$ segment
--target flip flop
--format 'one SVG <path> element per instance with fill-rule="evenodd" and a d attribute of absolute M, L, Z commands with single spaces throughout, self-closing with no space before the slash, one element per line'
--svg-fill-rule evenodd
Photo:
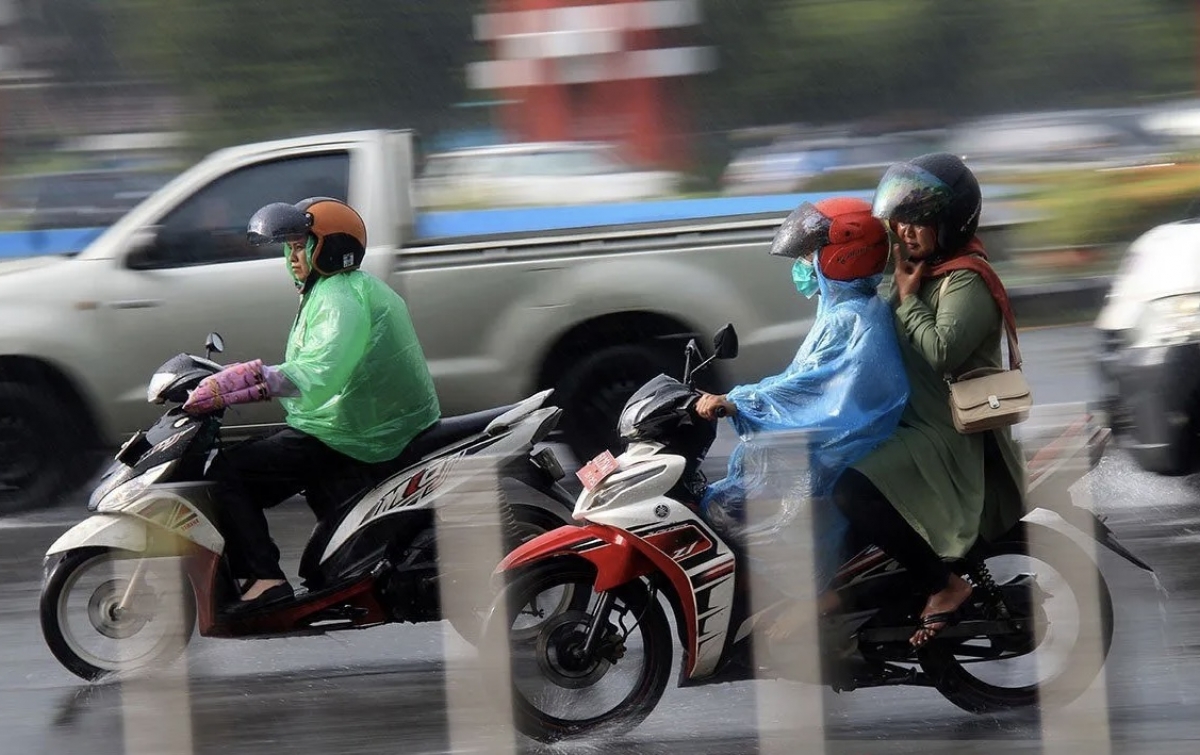
<path fill-rule="evenodd" d="M 932 641 L 944 630 L 958 623 L 960 619 L 961 606 L 951 611 L 940 612 L 921 617 L 910 643 L 916 648 L 920 648 Z M 923 642 L 917 643 L 911 641 L 923 630 L 929 633 L 927 637 Z M 938 623 L 942 625 L 935 628 Z"/>

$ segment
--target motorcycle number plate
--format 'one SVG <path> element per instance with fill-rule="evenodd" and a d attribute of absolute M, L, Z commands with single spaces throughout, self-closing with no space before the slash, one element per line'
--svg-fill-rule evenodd
<path fill-rule="evenodd" d="M 590 461 L 575 473 L 580 480 L 586 490 L 590 491 L 594 489 L 609 476 L 619 470 L 619 464 L 610 452 L 606 451 Z"/>

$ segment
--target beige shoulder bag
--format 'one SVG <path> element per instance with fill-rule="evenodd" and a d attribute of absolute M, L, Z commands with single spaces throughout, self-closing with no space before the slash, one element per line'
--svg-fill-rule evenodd
<path fill-rule="evenodd" d="M 949 386 L 951 412 L 956 429 L 964 435 L 1010 426 L 1025 421 L 1028 417 L 1032 402 L 1031 390 L 1021 370 L 1022 360 L 1011 316 L 1005 317 L 1004 309 L 1007 302 L 999 302 L 1008 345 L 1009 369 L 987 367 L 975 369 L 955 378 L 948 374 L 945 378 Z M 989 266 L 986 274 L 973 264 L 962 267 L 996 278 Z M 948 276 L 943 281 L 939 294 L 939 302 L 948 281 Z"/>

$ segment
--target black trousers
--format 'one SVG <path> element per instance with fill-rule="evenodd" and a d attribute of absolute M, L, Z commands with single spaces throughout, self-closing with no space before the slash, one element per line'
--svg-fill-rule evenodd
<path fill-rule="evenodd" d="M 917 533 L 867 477 L 852 469 L 847 469 L 834 485 L 834 501 L 850 522 L 857 537 L 877 546 L 897 561 L 911 574 L 919 586 L 930 595 L 947 587 L 951 570 L 921 535 Z"/>
<path fill-rule="evenodd" d="M 341 504 L 385 475 L 384 466 L 363 463 L 334 450 L 310 435 L 288 428 L 268 436 L 231 447 L 214 458 L 207 475 L 216 485 L 219 527 L 226 540 L 226 552 L 233 575 L 237 579 L 286 579 L 280 565 L 280 552 L 270 535 L 265 511 L 302 492 L 319 521 L 335 516 Z"/>

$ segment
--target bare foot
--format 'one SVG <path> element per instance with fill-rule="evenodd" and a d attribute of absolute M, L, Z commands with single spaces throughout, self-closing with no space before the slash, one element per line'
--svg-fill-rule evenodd
<path fill-rule="evenodd" d="M 286 583 L 286 580 L 270 579 L 258 579 L 244 591 L 241 597 L 241 601 L 248 601 L 253 600 L 259 597 L 268 590 L 272 588 Z"/>
<path fill-rule="evenodd" d="M 956 574 L 951 574 L 947 587 L 929 597 L 922 614 L 922 620 L 923 626 L 916 631 L 910 640 L 910 644 L 914 647 L 921 647 L 935 637 L 948 624 L 944 621 L 938 621 L 926 624 L 928 618 L 938 614 L 950 614 L 957 610 L 967 599 L 971 594 L 973 589 L 971 585 Z"/>

